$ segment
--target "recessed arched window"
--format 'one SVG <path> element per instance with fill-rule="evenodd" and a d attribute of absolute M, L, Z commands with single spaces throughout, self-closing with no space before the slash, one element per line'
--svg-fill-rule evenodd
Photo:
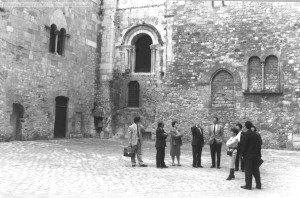
<path fill-rule="evenodd" d="M 278 70 L 278 59 L 276 56 L 272 55 L 271 55 L 267 57 L 265 62 L 265 66 L 264 71 L 265 69 L 264 76 L 264 84 L 265 90 L 267 90 L 273 92 L 274 92 L 278 91 L 278 83 L 279 79 Z"/>
<path fill-rule="evenodd" d="M 212 108 L 222 109 L 226 108 L 227 109 L 234 108 L 235 102 L 235 97 L 234 92 L 235 88 L 234 79 L 232 75 L 227 71 L 226 70 L 222 70 L 217 73 L 214 76 L 211 83 L 211 100 Z"/>
<path fill-rule="evenodd" d="M 65 39 L 67 35 L 66 32 L 67 31 L 63 28 L 62 28 L 59 30 L 58 30 L 56 25 L 54 24 L 52 24 L 50 28 L 50 35 L 49 48 L 49 52 L 52 53 L 56 54 L 56 53 L 60 55 L 64 55 L 65 43 Z"/>
<path fill-rule="evenodd" d="M 151 72 L 151 52 L 150 45 L 152 44 L 152 40 L 150 36 L 146 35 L 144 35 L 137 39 L 136 43 L 135 41 L 136 53 L 136 57 L 135 72 Z"/>
<path fill-rule="evenodd" d="M 256 56 L 254 56 L 250 58 L 248 62 L 248 87 L 250 92 L 257 92 L 262 90 L 262 68 L 260 58 Z"/>
<path fill-rule="evenodd" d="M 56 36 L 55 31 L 56 33 L 57 28 L 55 24 L 52 24 L 50 28 L 50 37 L 49 48 L 49 52 L 51 53 L 55 53 L 56 43 Z"/>
<path fill-rule="evenodd" d="M 59 55 L 63 55 L 64 54 L 65 38 L 66 30 L 63 28 L 61 28 L 61 30 L 59 32 L 57 46 L 58 44 L 57 48 L 57 52 Z"/>
<path fill-rule="evenodd" d="M 280 93 L 280 88 L 279 67 L 278 59 L 275 55 L 270 55 L 266 57 L 265 61 L 261 61 L 259 57 L 255 56 L 251 57 L 248 62 L 248 92 L 251 93 Z"/>
<path fill-rule="evenodd" d="M 137 81 L 133 81 L 128 84 L 128 107 L 139 107 L 139 96 L 140 92 L 139 87 L 139 83 Z"/>

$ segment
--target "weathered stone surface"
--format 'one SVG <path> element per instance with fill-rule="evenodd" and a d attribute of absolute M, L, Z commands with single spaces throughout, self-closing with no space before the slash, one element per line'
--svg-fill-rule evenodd
<path fill-rule="evenodd" d="M 55 110 L 55 98 L 58 96 L 63 96 L 68 98 L 66 125 L 66 137 L 83 137 L 84 133 L 92 134 L 94 129 L 93 124 L 93 118 L 91 114 L 94 102 L 94 86 L 96 59 L 95 44 L 97 40 L 97 26 L 99 19 L 95 20 L 98 12 L 98 5 L 96 4 L 92 7 L 81 8 L 77 7 L 56 7 L 39 9 L 26 7 L 5 7 L 4 3 L 4 10 L 0 10 L 0 28 L 1 30 L 0 37 L 0 132 L 1 140 L 6 141 L 8 136 L 15 138 L 16 133 L 22 134 L 19 140 L 52 139 L 54 134 Z M 70 35 L 65 42 L 65 54 L 62 56 L 55 54 L 49 53 L 49 39 L 50 33 L 46 26 L 51 26 L 51 24 L 56 24 L 58 28 L 66 28 L 66 33 Z M 13 109 L 15 103 L 20 104 L 24 109 L 23 119 L 20 123 L 21 131 L 16 132 L 15 120 Z"/>
<path fill-rule="evenodd" d="M 106 28 L 104 32 L 109 38 L 114 48 L 113 54 L 114 60 L 111 70 L 107 75 L 112 77 L 110 86 L 102 87 L 99 92 L 104 94 L 109 87 L 110 96 L 103 107 L 107 109 L 106 114 L 112 117 L 112 133 L 126 138 L 127 128 L 132 122 L 134 116 L 138 115 L 142 117 L 145 130 L 154 133 L 158 119 L 166 123 L 165 128 L 169 132 L 172 120 L 179 120 L 181 124 L 180 129 L 185 132 L 184 139 L 190 140 L 190 127 L 200 121 L 206 127 L 210 124 L 213 116 L 218 116 L 225 129 L 226 136 L 229 137 L 229 130 L 235 123 L 250 120 L 256 125 L 263 138 L 265 148 L 291 148 L 290 134 L 299 132 L 299 89 L 298 83 L 299 57 L 299 3 L 289 3 L 225 1 L 225 7 L 218 1 L 212 8 L 212 3 L 208 1 L 178 0 L 166 1 L 164 5 L 153 1 L 132 1 L 120 2 L 115 8 L 114 25 L 112 29 Z M 153 72 L 146 74 L 133 73 L 134 62 L 128 56 L 134 48 L 134 38 L 140 34 L 149 34 L 155 43 L 156 38 L 161 38 L 162 42 L 159 46 L 157 55 L 151 54 L 160 60 L 153 60 Z M 128 95 L 127 88 L 129 81 L 137 81 L 140 85 L 140 108 L 127 108 L 127 101 Z M 101 68 L 107 68 L 106 63 L 101 64 Z M 113 49 L 104 43 L 105 48 Z"/>

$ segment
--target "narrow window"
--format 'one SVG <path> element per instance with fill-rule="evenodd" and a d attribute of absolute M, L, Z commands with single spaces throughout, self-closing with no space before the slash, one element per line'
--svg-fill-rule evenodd
<path fill-rule="evenodd" d="M 57 28 L 55 24 L 52 24 L 50 28 L 50 37 L 49 48 L 49 52 L 51 53 L 55 53 L 56 41 L 56 36 L 55 32 Z"/>
<path fill-rule="evenodd" d="M 64 55 L 65 39 L 66 32 L 64 28 L 61 28 L 61 30 L 59 32 L 57 46 L 58 44 L 57 49 L 57 53 L 60 55 Z"/>
<path fill-rule="evenodd" d="M 128 84 L 128 107 L 139 107 L 139 91 L 140 93 L 139 87 L 139 83 L 137 81 L 133 81 Z"/>
<path fill-rule="evenodd" d="M 137 40 L 135 44 L 136 50 L 136 61 L 135 72 L 151 72 L 151 52 L 150 45 L 152 44 L 152 40 L 150 36 L 146 35 L 142 36 Z"/>

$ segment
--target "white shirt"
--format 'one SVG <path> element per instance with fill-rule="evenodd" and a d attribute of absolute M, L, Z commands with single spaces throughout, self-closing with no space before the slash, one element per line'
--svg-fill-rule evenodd
<path fill-rule="evenodd" d="M 242 130 L 237 134 L 238 142 L 240 142 L 240 138 L 241 136 Z"/>

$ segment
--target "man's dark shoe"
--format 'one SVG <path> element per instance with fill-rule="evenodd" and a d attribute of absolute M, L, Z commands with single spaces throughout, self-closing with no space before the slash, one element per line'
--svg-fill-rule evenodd
<path fill-rule="evenodd" d="M 217 169 L 220 169 L 220 166 L 218 166 Z"/>
<path fill-rule="evenodd" d="M 193 165 L 194 168 L 198 168 L 198 166 L 197 165 Z"/>
<path fill-rule="evenodd" d="M 210 168 L 214 168 L 216 167 L 212 165 Z"/>
<path fill-rule="evenodd" d="M 239 171 L 238 167 L 237 169 L 236 167 L 235 171 Z"/>
<path fill-rule="evenodd" d="M 146 164 L 142 164 L 139 166 L 143 167 L 147 167 L 147 165 Z"/>
<path fill-rule="evenodd" d="M 256 186 L 257 189 L 261 189 L 261 186 Z"/>
<path fill-rule="evenodd" d="M 169 167 L 165 165 L 163 166 L 161 167 L 163 168 L 167 168 Z"/>
<path fill-rule="evenodd" d="M 241 186 L 242 190 L 243 189 L 251 190 L 252 189 L 246 186 Z"/>
<path fill-rule="evenodd" d="M 202 168 L 204 167 L 200 165 L 199 167 L 198 165 L 198 168 Z"/>
<path fill-rule="evenodd" d="M 132 165 L 132 167 L 135 167 L 137 165 Z"/>

